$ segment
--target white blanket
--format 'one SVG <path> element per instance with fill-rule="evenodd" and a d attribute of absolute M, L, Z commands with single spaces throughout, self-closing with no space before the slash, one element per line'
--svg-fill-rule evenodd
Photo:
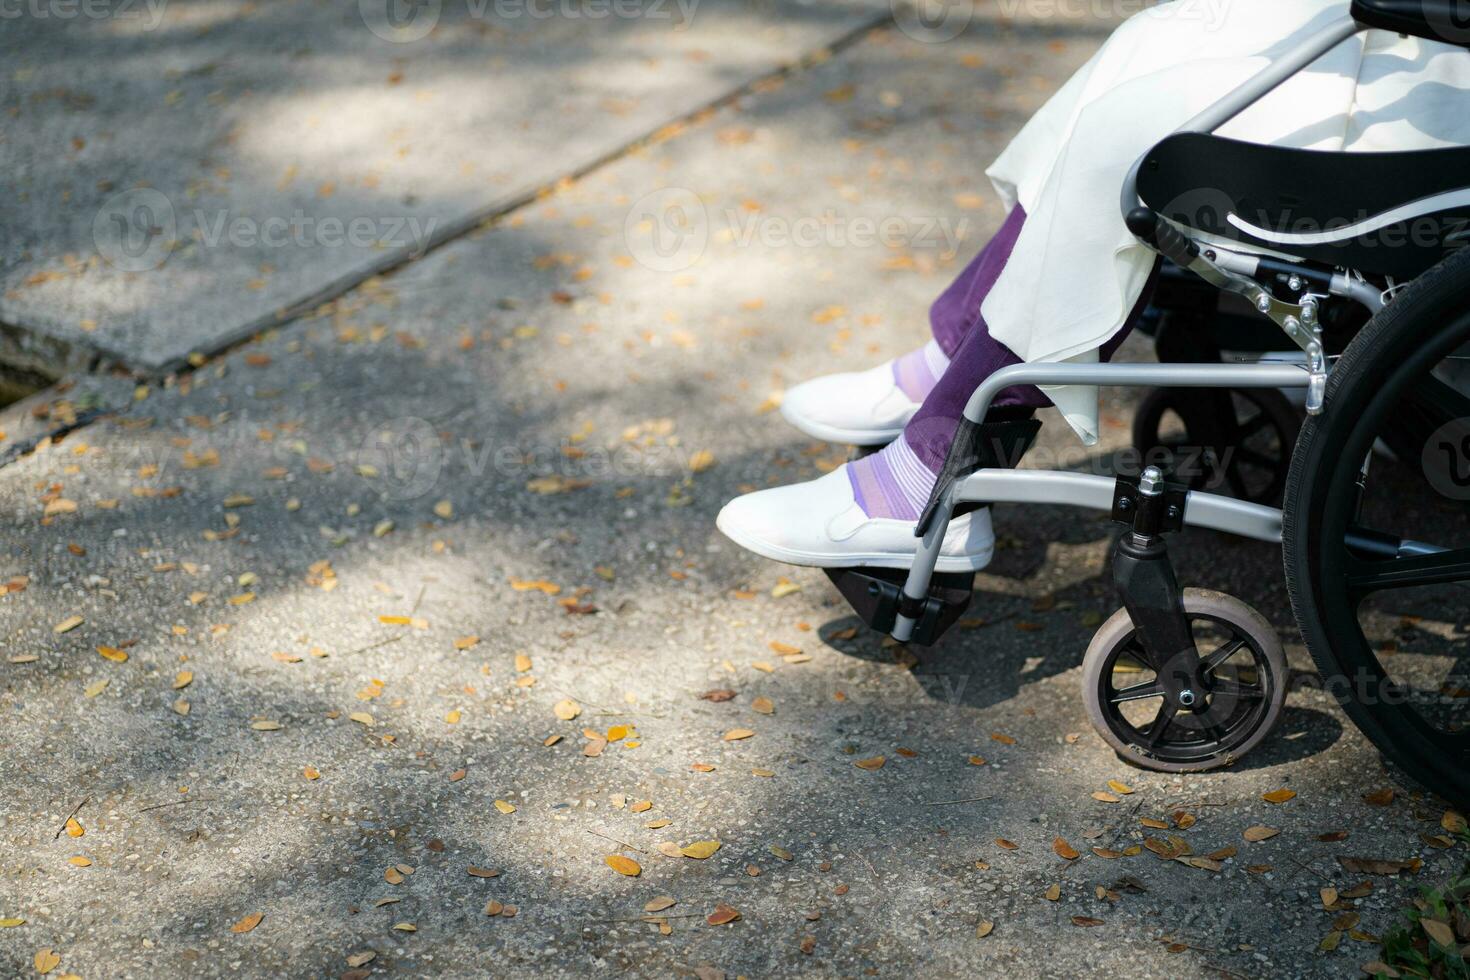
<path fill-rule="evenodd" d="M 1129 233 L 1122 220 L 1119 196 L 1129 167 L 1150 147 L 1288 50 L 1347 12 L 1346 0 L 1175 0 L 1134 16 L 1039 110 L 986 173 L 1008 206 L 1020 203 L 1029 215 L 1006 268 L 981 307 L 991 334 L 1025 360 L 1096 360 L 1098 347 L 1117 331 L 1139 296 L 1155 256 Z M 1220 135 L 1256 142 L 1333 151 L 1383 151 L 1470 144 L 1470 49 L 1370 30 L 1345 41 L 1219 130 Z M 1047 392 L 1087 444 L 1096 441 L 1097 391 L 1092 388 L 1047 388 Z"/>

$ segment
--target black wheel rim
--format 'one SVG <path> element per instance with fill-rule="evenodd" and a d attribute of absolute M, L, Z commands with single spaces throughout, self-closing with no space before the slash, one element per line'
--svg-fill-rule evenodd
<path fill-rule="evenodd" d="M 1415 355 L 1389 370 L 1364 406 L 1329 406 L 1358 416 L 1331 465 L 1321 502 L 1317 541 L 1319 610 L 1338 675 L 1323 678 L 1340 703 L 1393 721 L 1395 731 L 1417 735 L 1416 752 L 1438 753 L 1470 765 L 1470 492 L 1446 482 L 1434 465 L 1433 453 L 1448 448 L 1451 466 L 1463 471 L 1470 462 L 1470 441 L 1445 437 L 1458 423 L 1470 436 L 1470 400 L 1461 384 L 1445 382 L 1445 367 L 1470 358 L 1470 318 L 1426 338 Z"/>
<path fill-rule="evenodd" d="M 1145 463 L 1159 466 L 1170 479 L 1188 484 L 1192 489 L 1226 492 L 1238 499 L 1265 503 L 1278 499 L 1285 487 L 1296 432 L 1284 426 L 1267 405 L 1267 399 L 1277 397 L 1277 392 L 1242 389 L 1219 393 L 1222 400 L 1228 400 L 1231 410 L 1224 422 L 1226 437 L 1209 440 L 1213 443 L 1206 446 L 1169 389 L 1162 391 L 1139 412 L 1137 447 Z M 1165 433 L 1172 429 L 1183 430 L 1179 434 Z M 1171 427 L 1171 416 L 1180 423 Z"/>
<path fill-rule="evenodd" d="M 1211 686 L 1202 703 L 1191 710 L 1169 703 L 1138 641 L 1136 631 L 1131 631 L 1108 652 L 1098 676 L 1096 696 L 1110 731 L 1141 757 L 1175 765 L 1203 765 L 1227 758 L 1248 742 L 1269 719 L 1274 696 L 1284 682 L 1256 640 L 1235 624 L 1215 615 L 1192 613 L 1188 617 L 1196 635 L 1197 648 Z"/>

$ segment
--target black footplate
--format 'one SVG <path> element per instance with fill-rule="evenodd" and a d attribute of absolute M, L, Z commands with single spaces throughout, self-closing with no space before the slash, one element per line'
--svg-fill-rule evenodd
<path fill-rule="evenodd" d="M 972 597 L 974 573 L 934 573 L 926 597 L 923 601 L 906 598 L 902 590 L 908 574 L 906 570 L 858 567 L 826 569 L 827 575 L 862 620 L 871 627 L 883 633 L 891 633 L 900 611 L 914 618 L 916 623 L 909 641 L 924 646 L 932 645 L 955 623 L 968 607 Z"/>

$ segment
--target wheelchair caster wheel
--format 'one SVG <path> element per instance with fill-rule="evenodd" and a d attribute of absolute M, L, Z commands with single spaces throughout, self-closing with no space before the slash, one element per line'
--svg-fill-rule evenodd
<path fill-rule="evenodd" d="M 1127 609 L 1120 609 L 1101 626 L 1088 647 L 1083 666 L 1083 694 L 1089 717 L 1097 732 L 1122 758 L 1140 767 L 1165 772 L 1198 772 L 1231 764 L 1262 742 L 1278 722 L 1284 706 L 1288 671 L 1284 651 L 1272 628 L 1254 609 L 1236 598 L 1212 591 L 1185 589 L 1183 607 L 1192 628 L 1196 649 L 1176 655 L 1162 665 L 1150 665 Z"/>
<path fill-rule="evenodd" d="M 1225 492 L 1244 501 L 1270 504 L 1279 499 L 1285 487 L 1293 448 L 1300 426 L 1300 414 L 1280 392 L 1273 389 L 1237 389 L 1212 391 L 1160 388 L 1149 393 L 1140 404 L 1133 423 L 1133 441 L 1145 464 L 1158 465 L 1171 480 L 1190 485 L 1191 489 Z"/>

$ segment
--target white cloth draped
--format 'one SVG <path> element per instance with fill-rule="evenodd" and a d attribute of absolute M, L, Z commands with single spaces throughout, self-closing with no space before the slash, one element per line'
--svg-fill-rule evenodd
<path fill-rule="evenodd" d="M 1174 0 L 1131 17 L 1037 113 L 986 172 L 1008 207 L 1021 203 L 1028 216 L 1009 262 L 981 307 L 992 336 L 1027 361 L 1096 360 L 1098 347 L 1118 330 L 1140 294 L 1155 256 L 1126 230 L 1118 201 L 1129 168 L 1147 149 L 1291 48 L 1347 13 L 1346 0 Z M 1346 40 L 1219 130 L 1220 135 L 1261 143 L 1331 151 L 1383 151 L 1470 144 L 1470 50 L 1376 30 Z M 1097 389 L 1072 387 L 1045 389 L 1087 444 L 1097 436 Z"/>

